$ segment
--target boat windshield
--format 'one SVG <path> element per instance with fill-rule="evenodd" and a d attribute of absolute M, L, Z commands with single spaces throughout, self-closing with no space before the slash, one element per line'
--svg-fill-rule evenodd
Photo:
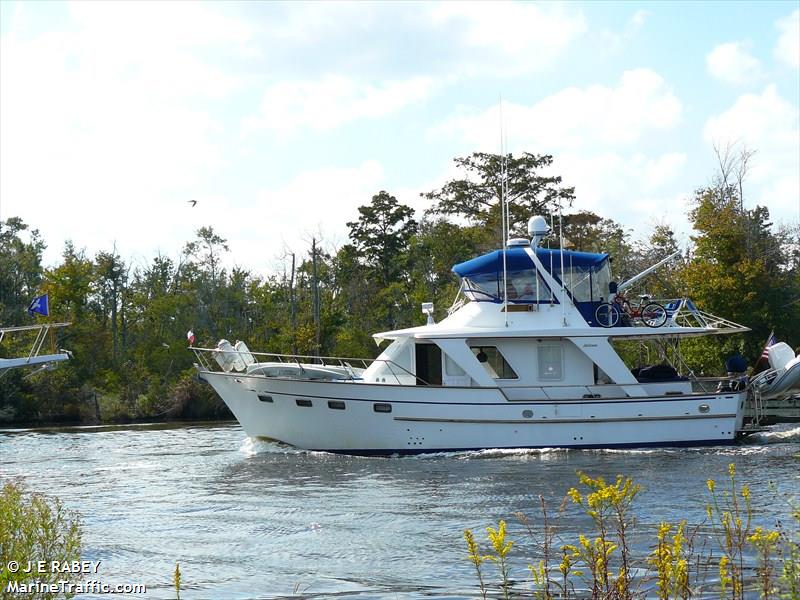
<path fill-rule="evenodd" d="M 507 271 L 507 296 L 509 301 L 524 303 L 550 302 L 552 294 L 549 288 L 539 274 L 530 269 Z M 464 278 L 464 292 L 467 297 L 476 301 L 484 301 L 501 302 L 503 298 L 502 291 L 502 273 L 484 273 Z"/>
<path fill-rule="evenodd" d="M 502 251 L 496 251 L 454 266 L 453 271 L 463 279 L 465 296 L 474 301 L 502 302 L 505 296 L 510 302 L 527 303 L 555 302 L 552 292 L 536 269 L 529 253 L 530 249 L 515 247 Z M 590 253 L 556 249 L 536 248 L 536 256 L 544 270 L 550 273 L 559 284 L 563 283 L 575 303 L 603 302 L 609 293 L 610 271 L 608 255 L 603 253 Z M 503 275 L 505 269 L 507 283 L 506 294 L 503 294 Z"/>
<path fill-rule="evenodd" d="M 608 261 L 604 261 L 601 265 L 583 266 L 565 264 L 562 272 L 559 265 L 554 269 L 553 274 L 558 280 L 563 282 L 575 302 L 593 302 L 604 301 L 609 292 L 609 284 L 611 280 L 610 266 Z"/>

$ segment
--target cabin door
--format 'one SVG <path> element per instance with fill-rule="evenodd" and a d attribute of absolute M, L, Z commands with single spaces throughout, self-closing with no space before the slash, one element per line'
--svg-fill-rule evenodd
<path fill-rule="evenodd" d="M 442 356 L 441 349 L 437 346 L 433 344 L 416 344 L 416 367 L 417 385 L 442 385 Z"/>

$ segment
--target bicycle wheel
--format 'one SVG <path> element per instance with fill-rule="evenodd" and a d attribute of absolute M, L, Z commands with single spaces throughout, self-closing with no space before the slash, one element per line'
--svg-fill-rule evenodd
<path fill-rule="evenodd" d="M 655 328 L 663 326 L 666 323 L 667 317 L 666 309 L 661 305 L 652 301 L 645 306 L 641 313 L 641 318 L 645 325 Z"/>
<path fill-rule="evenodd" d="M 613 327 L 620 321 L 620 312 L 618 307 L 616 304 L 608 303 L 602 303 L 597 308 L 595 314 L 596 320 L 598 324 L 604 327 Z"/>

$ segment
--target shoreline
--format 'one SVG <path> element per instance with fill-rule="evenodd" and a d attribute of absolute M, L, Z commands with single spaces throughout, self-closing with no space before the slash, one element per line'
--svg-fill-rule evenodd
<path fill-rule="evenodd" d="M 18 423 L 0 423 L 0 432 L 5 434 L 22 433 L 37 431 L 42 432 L 55 432 L 106 431 L 142 428 L 153 429 L 165 429 L 176 428 L 191 425 L 197 426 L 230 425 L 239 425 L 235 418 L 229 419 L 185 419 L 163 420 L 141 420 L 112 423 L 82 423 L 78 422 L 64 423 L 54 422 L 40 423 L 36 422 Z"/>

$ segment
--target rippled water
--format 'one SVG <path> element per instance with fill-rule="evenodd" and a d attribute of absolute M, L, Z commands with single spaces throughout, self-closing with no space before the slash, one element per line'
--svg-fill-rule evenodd
<path fill-rule="evenodd" d="M 397 458 L 365 458 L 301 451 L 248 438 L 237 424 L 154 426 L 0 431 L 0 479 L 21 477 L 31 489 L 59 496 L 69 507 L 81 512 L 85 526 L 84 560 L 102 561 L 98 579 L 111 583 L 146 583 L 149 598 L 174 598 L 170 577 L 178 560 L 183 574 L 183 598 L 265 598 L 298 597 L 371 599 L 476 598 L 474 571 L 464 557 L 462 530 L 468 526 L 481 536 L 484 528 L 506 517 L 515 544 L 512 576 L 522 580 L 534 545 L 512 514 L 522 510 L 536 522 L 539 494 L 543 494 L 553 515 L 579 470 L 612 479 L 621 472 L 645 486 L 637 502 L 638 530 L 650 534 L 661 520 L 701 522 L 705 515 L 706 479 L 725 480 L 729 462 L 753 488 L 756 519 L 766 526 L 788 513 L 786 500 L 800 491 L 800 427 L 779 426 L 741 446 L 712 448 L 597 451 L 561 450 L 465 452 Z M 569 505 L 556 523 L 565 540 L 589 529 L 586 519 Z"/>

